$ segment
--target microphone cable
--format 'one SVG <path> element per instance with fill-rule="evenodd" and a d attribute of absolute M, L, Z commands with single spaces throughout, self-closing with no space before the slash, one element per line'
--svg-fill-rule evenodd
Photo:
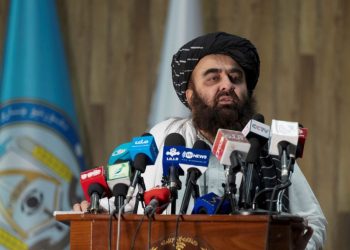
<path fill-rule="evenodd" d="M 288 180 L 285 184 L 277 185 L 272 188 L 265 188 L 258 192 L 255 196 L 253 200 L 252 205 L 253 210 L 256 210 L 257 206 L 257 200 L 261 194 L 262 195 L 263 193 L 272 192 L 276 192 L 284 189 L 290 186 L 292 183 Z M 276 194 L 273 194 L 270 196 L 274 196 Z M 271 204 L 271 200 L 270 198 L 270 202 Z M 270 204 L 269 205 L 270 207 Z"/>
<path fill-rule="evenodd" d="M 112 248 L 112 220 L 113 222 L 112 218 L 113 216 L 116 220 L 117 218 L 115 216 L 115 211 L 115 210 L 111 212 L 113 213 L 110 213 L 109 219 L 109 223 L 108 238 L 108 250 L 111 250 Z"/>
<path fill-rule="evenodd" d="M 151 249 L 151 234 L 152 218 L 154 218 L 154 215 L 157 209 L 158 208 L 156 208 L 151 211 L 151 212 L 147 214 L 148 220 L 148 249 Z M 162 206 L 159 207 L 159 208 L 162 212 L 164 208 L 165 209 L 170 203 L 171 202 L 167 202 L 167 203 L 162 205 Z M 146 215 L 145 213 L 144 216 Z"/>
<path fill-rule="evenodd" d="M 150 250 L 151 246 L 151 232 L 152 226 L 151 228 L 152 222 L 152 217 L 154 216 L 148 216 L 148 231 L 147 242 L 148 250 Z"/>
<path fill-rule="evenodd" d="M 292 184 L 289 178 L 285 182 L 278 185 L 276 185 L 272 188 L 265 188 L 257 193 L 256 194 L 253 199 L 252 206 L 253 210 L 255 210 L 257 205 L 256 202 L 257 198 L 262 194 L 268 192 L 272 192 L 270 200 L 269 208 L 268 210 L 270 214 L 272 207 L 272 201 L 276 191 L 280 191 L 285 189 L 289 187 Z M 292 169 L 293 172 L 293 168 L 295 161 L 295 160 L 292 156 L 288 163 L 287 169 Z"/>
<path fill-rule="evenodd" d="M 145 213 L 141 218 L 141 219 L 138 224 L 132 239 L 131 246 L 131 250 L 134 250 L 136 240 L 137 234 L 138 234 L 140 229 L 145 217 Z"/>
<path fill-rule="evenodd" d="M 110 216 L 109 217 L 108 223 L 109 227 L 108 234 L 108 250 L 111 250 L 112 238 L 112 217 L 116 217 L 114 216 L 114 212 L 113 210 L 111 214 L 111 210 L 109 200 L 108 201 L 108 212 Z"/>
<path fill-rule="evenodd" d="M 182 216 L 182 214 L 178 214 L 176 218 L 176 223 L 175 234 L 174 239 L 175 245 L 175 249 L 177 249 L 177 242 L 179 227 L 179 223 L 180 219 Z"/>
<path fill-rule="evenodd" d="M 120 208 L 118 214 L 118 218 L 116 218 L 115 213 L 116 215 L 116 210 L 115 210 L 110 214 L 109 219 L 109 229 L 108 246 L 108 250 L 111 250 L 112 248 L 112 217 L 114 217 L 117 221 L 118 219 L 117 230 L 117 238 L 116 249 L 119 250 L 120 238 L 121 216 L 122 211 L 126 205 L 128 203 L 126 203 L 121 207 Z"/>
<path fill-rule="evenodd" d="M 125 207 L 128 203 L 124 203 L 126 204 L 123 204 L 121 208 L 120 208 L 118 212 L 119 212 L 118 215 L 118 221 L 117 236 L 117 248 L 115 249 L 119 250 L 120 241 L 120 237 L 121 229 L 120 231 L 121 225 L 121 215 Z"/>

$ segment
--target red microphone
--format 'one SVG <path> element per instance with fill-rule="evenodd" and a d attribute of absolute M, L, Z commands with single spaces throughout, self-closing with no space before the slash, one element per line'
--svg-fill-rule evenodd
<path fill-rule="evenodd" d="M 304 149 L 305 141 L 307 137 L 308 131 L 308 129 L 307 128 L 299 127 L 299 134 L 298 141 L 297 145 L 295 158 L 302 158 Z"/>
<path fill-rule="evenodd" d="M 219 129 L 216 135 L 212 148 L 212 152 L 216 157 L 219 160 L 220 164 L 227 165 L 231 165 L 231 161 L 230 157 L 233 152 L 238 152 L 244 161 L 246 156 L 249 151 L 251 146 L 249 142 L 241 131 L 236 131 L 224 129 Z"/>
<path fill-rule="evenodd" d="M 144 209 L 146 215 L 152 215 L 155 211 L 158 215 L 159 214 L 163 212 L 167 206 L 165 206 L 165 205 L 169 204 L 171 195 L 170 190 L 166 187 L 155 187 L 150 190 L 149 190 L 144 193 L 144 197 L 145 205 L 146 205 L 145 210 Z"/>
<path fill-rule="evenodd" d="M 90 206 L 89 211 L 95 213 L 97 213 L 99 209 L 99 199 L 103 198 L 104 197 L 111 197 L 111 193 L 107 183 L 106 181 L 106 177 L 104 168 L 101 166 L 96 168 L 85 171 L 80 174 L 80 181 L 85 197 L 88 202 L 90 202 Z"/>

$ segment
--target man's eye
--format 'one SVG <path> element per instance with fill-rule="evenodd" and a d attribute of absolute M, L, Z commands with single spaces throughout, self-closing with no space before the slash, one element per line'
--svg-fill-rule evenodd
<path fill-rule="evenodd" d="M 235 84 L 241 83 L 242 82 L 242 78 L 240 76 L 234 75 L 229 75 L 230 81 Z"/>
<path fill-rule="evenodd" d="M 215 75 L 214 76 L 210 76 L 208 79 L 208 81 L 212 82 L 217 81 L 219 80 L 219 76 Z"/>

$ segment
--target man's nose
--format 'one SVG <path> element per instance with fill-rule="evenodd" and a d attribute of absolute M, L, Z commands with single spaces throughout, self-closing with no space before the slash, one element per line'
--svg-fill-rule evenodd
<path fill-rule="evenodd" d="M 233 87 L 234 89 L 234 84 L 233 84 L 231 79 L 229 75 L 227 74 L 223 74 L 221 78 L 220 89 L 221 91 L 225 90 L 227 91 L 232 89 Z"/>

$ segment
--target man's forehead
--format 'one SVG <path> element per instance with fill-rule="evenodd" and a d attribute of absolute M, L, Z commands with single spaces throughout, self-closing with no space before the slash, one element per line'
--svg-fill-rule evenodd
<path fill-rule="evenodd" d="M 213 68 L 211 69 L 225 70 L 238 69 L 242 71 L 243 73 L 243 70 L 241 66 L 231 57 L 227 55 L 216 54 L 213 54 L 205 56 L 204 57 L 200 59 L 193 71 L 193 73 L 197 73 L 206 71 L 207 70 Z"/>

